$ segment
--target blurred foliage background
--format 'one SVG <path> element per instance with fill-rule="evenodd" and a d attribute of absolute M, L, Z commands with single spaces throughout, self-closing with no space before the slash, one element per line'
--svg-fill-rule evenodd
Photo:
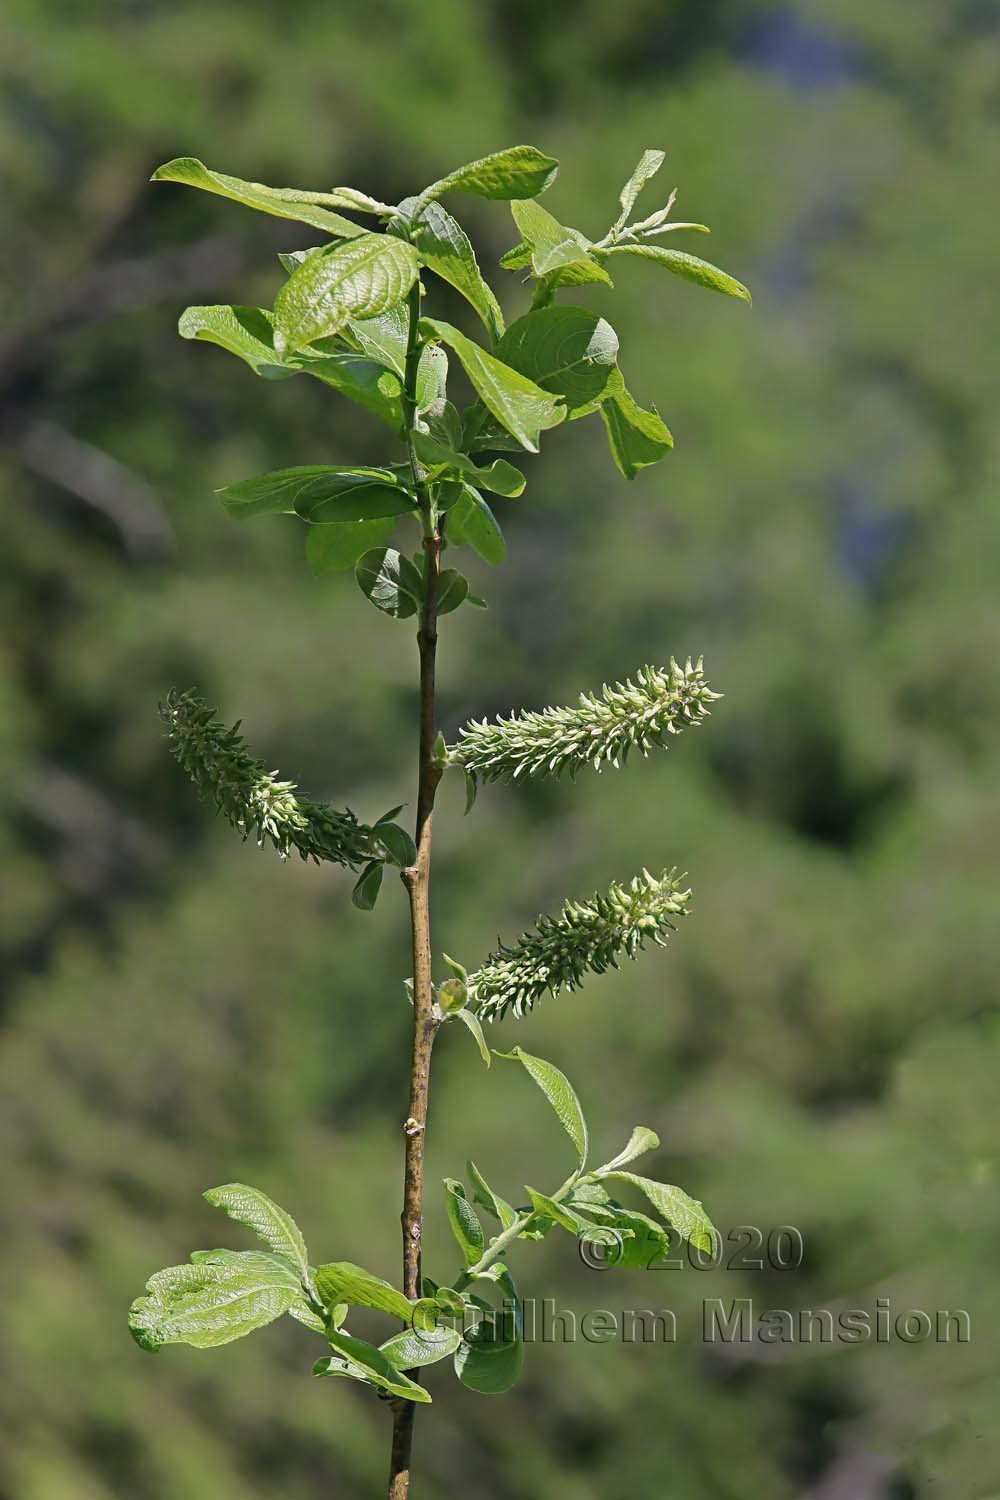
<path fill-rule="evenodd" d="M 309 1335 L 291 1322 L 212 1356 L 176 1349 L 150 1360 L 129 1342 L 124 1311 L 150 1271 L 228 1237 L 199 1192 L 234 1177 L 258 1183 L 296 1214 L 317 1257 L 351 1258 L 396 1275 L 406 1041 L 404 900 L 390 884 L 373 918 L 349 907 L 347 877 L 242 847 L 198 802 L 165 753 L 155 707 L 169 685 L 195 685 L 305 789 L 371 815 L 412 792 L 415 649 L 409 632 L 371 611 L 344 577 L 309 578 L 296 522 L 236 526 L 212 499 L 213 486 L 269 467 L 382 455 L 375 422 L 304 381 L 269 385 L 218 350 L 177 340 L 175 318 L 186 303 L 270 301 L 281 277 L 274 252 L 314 242 L 309 230 L 146 179 L 175 154 L 278 185 L 356 184 L 392 201 L 469 158 L 523 138 L 562 158 L 551 211 L 599 235 L 643 146 L 665 146 L 681 215 L 713 225 L 709 256 L 753 286 L 754 311 L 631 263 L 585 299 L 615 322 L 630 387 L 665 414 L 678 443 L 668 460 L 627 487 L 612 467 L 597 420 L 549 433 L 524 500 L 503 505 L 508 566 L 471 565 L 492 607 L 443 622 L 443 722 L 568 697 L 648 661 L 700 652 L 725 701 L 667 755 L 570 786 L 487 789 L 466 821 L 458 785 L 443 789 L 436 870 L 437 944 L 470 963 L 539 910 L 646 865 L 690 870 L 695 910 L 669 948 L 496 1029 L 568 1070 L 609 1153 L 639 1120 L 664 1139 L 652 1171 L 701 1195 L 719 1226 L 797 1224 L 805 1242 L 798 1272 L 588 1272 L 564 1235 L 524 1249 L 515 1267 L 525 1291 L 573 1307 L 671 1306 L 679 1318 L 675 1346 L 536 1346 L 520 1386 L 500 1404 L 462 1390 L 440 1366 L 430 1383 L 448 1397 L 419 1417 L 420 1496 L 624 1500 L 626 1496 L 857 1500 L 1000 1494 L 996 1357 L 998 930 L 994 900 L 998 728 L 996 208 L 1000 10 L 988 1 L 578 0 L 237 4 L 229 0 L 9 0 L 0 26 L 4 557 L 0 1108 L 3 1120 L 0 1478 L 2 1500 L 295 1500 L 381 1493 L 389 1422 L 366 1392 L 309 1380 Z M 520 1076 L 482 1066 L 458 1027 L 439 1044 L 429 1149 L 432 1181 L 474 1157 L 502 1192 L 563 1176 L 565 1144 Z M 700 1339 L 702 1299 L 742 1296 L 763 1307 L 967 1308 L 970 1345 L 710 1346 Z M 515 239 L 505 206 L 460 204 L 486 267 Z M 427 1269 L 447 1250 L 443 1208 L 431 1197 Z M 496 271 L 509 310 L 521 288 Z"/>

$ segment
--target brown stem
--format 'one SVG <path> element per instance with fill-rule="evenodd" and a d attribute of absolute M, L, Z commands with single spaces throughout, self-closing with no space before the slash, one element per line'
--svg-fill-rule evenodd
<path fill-rule="evenodd" d="M 413 1301 L 421 1296 L 421 1255 L 424 1154 L 432 1047 L 439 1024 L 434 1005 L 429 897 L 433 806 L 442 768 L 435 764 L 436 717 L 435 673 L 441 542 L 412 443 L 416 372 L 420 353 L 417 337 L 420 303 L 419 287 L 415 287 L 410 300 L 410 335 L 407 353 L 404 405 L 409 456 L 428 531 L 424 538 L 425 592 L 418 633 L 420 686 L 419 778 L 415 834 L 416 862 L 401 874 L 409 896 L 412 942 L 413 1028 L 408 1117 L 404 1123 L 405 1143 L 403 1206 L 401 1217 L 403 1248 L 403 1291 Z M 408 1500 L 415 1403 L 397 1399 L 392 1402 L 393 1422 L 388 1500 Z"/>

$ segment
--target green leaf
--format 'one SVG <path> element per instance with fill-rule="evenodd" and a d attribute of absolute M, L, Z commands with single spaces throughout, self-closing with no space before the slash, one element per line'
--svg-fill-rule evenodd
<path fill-rule="evenodd" d="M 198 188 L 235 201 L 268 214 L 309 224 L 340 238 L 358 237 L 364 232 L 361 227 L 321 206 L 336 201 L 332 195 L 296 189 L 276 188 L 209 170 L 200 160 L 186 157 L 175 159 L 159 167 L 152 175 L 151 181 L 171 181 Z"/>
<path fill-rule="evenodd" d="M 488 1211 L 501 1225 L 504 1230 L 513 1226 L 518 1215 L 511 1205 L 493 1191 L 472 1160 L 467 1163 L 467 1172 L 473 1187 L 473 1201 Z"/>
<path fill-rule="evenodd" d="M 452 1178 L 445 1178 L 444 1183 L 449 1221 L 456 1240 L 463 1254 L 464 1262 L 467 1267 L 474 1265 L 483 1255 L 485 1247 L 485 1235 L 475 1210 L 466 1197 L 462 1183 Z"/>
<path fill-rule="evenodd" d="M 214 343 L 244 360 L 257 375 L 267 379 L 285 379 L 297 374 L 310 375 L 370 411 L 398 431 L 402 426 L 401 380 L 382 360 L 338 349 L 293 355 L 284 359 L 274 350 L 272 314 L 262 309 L 233 306 L 190 307 L 181 316 L 178 327 L 182 337 Z"/>
<path fill-rule="evenodd" d="M 311 571 L 316 575 L 353 568 L 359 557 L 368 551 L 382 546 L 389 538 L 395 528 L 397 517 L 335 525 L 313 525 L 308 528 L 306 536 L 306 558 Z"/>
<path fill-rule="evenodd" d="M 670 1248 L 669 1231 L 650 1217 L 637 1211 L 623 1208 L 620 1204 L 610 1200 L 606 1205 L 583 1204 L 586 1214 L 596 1222 L 597 1228 L 583 1236 L 590 1241 L 604 1246 L 607 1252 L 603 1258 L 603 1264 L 628 1269 L 650 1269 L 663 1260 Z"/>
<path fill-rule="evenodd" d="M 395 1335 L 380 1346 L 380 1350 L 394 1367 L 403 1371 L 432 1364 L 454 1353 L 461 1342 L 462 1335 L 458 1330 L 445 1327 L 441 1327 L 425 1331 L 411 1329 Z"/>
<path fill-rule="evenodd" d="M 534 1212 L 541 1217 L 550 1219 L 576 1236 L 582 1224 L 586 1228 L 585 1222 L 548 1196 L 537 1191 L 526 1185 L 526 1189 Z"/>
<path fill-rule="evenodd" d="M 391 548 L 376 548 L 362 555 L 355 564 L 355 575 L 360 589 L 375 607 L 395 618 L 402 619 L 415 615 L 422 603 L 423 595 L 422 579 L 413 564 L 403 555 Z"/>
<path fill-rule="evenodd" d="M 695 283 L 751 303 L 751 294 L 745 286 L 734 278 L 708 262 L 688 253 L 663 247 L 643 244 L 619 244 L 608 248 L 604 254 L 631 254 L 655 261 L 673 273 Z"/>
<path fill-rule="evenodd" d="M 485 1065 L 490 1068 L 492 1055 L 486 1041 L 481 1024 L 473 1012 L 464 1007 L 452 1013 L 456 1019 L 461 1020 L 475 1040 Z"/>
<path fill-rule="evenodd" d="M 511 1388 L 520 1375 L 523 1364 L 523 1327 L 521 1305 L 512 1279 L 505 1269 L 501 1267 L 496 1278 L 510 1307 L 495 1311 L 479 1298 L 472 1299 L 488 1316 L 467 1333 L 454 1357 L 454 1369 L 460 1381 L 469 1388 L 481 1394 L 500 1394 Z"/>
<path fill-rule="evenodd" d="M 692 1198 L 678 1187 L 664 1184 L 629 1172 L 613 1171 L 601 1174 L 607 1178 L 628 1182 L 643 1191 L 656 1210 L 675 1231 L 697 1248 L 711 1254 L 717 1242 L 717 1232 L 699 1201 Z"/>
<path fill-rule="evenodd" d="M 523 491 L 526 483 L 524 475 L 507 461 L 500 459 L 480 468 L 467 454 L 456 450 L 431 433 L 415 433 L 414 440 L 417 454 L 430 476 L 435 478 L 447 474 L 459 475 L 478 485 L 509 498 L 518 497 Z"/>
<path fill-rule="evenodd" d="M 580 1170 L 585 1165 L 588 1148 L 588 1137 L 586 1123 L 576 1094 L 565 1075 L 551 1063 L 526 1053 L 520 1046 L 516 1046 L 511 1053 L 498 1053 L 503 1059 L 520 1061 L 535 1082 L 545 1095 L 578 1152 Z"/>
<path fill-rule="evenodd" d="M 393 822 L 378 822 L 373 829 L 373 833 L 383 847 L 390 861 L 400 869 L 406 869 L 416 863 L 417 851 L 413 840 L 408 831 Z"/>
<path fill-rule="evenodd" d="M 388 1282 L 374 1276 L 363 1268 L 353 1263 L 345 1261 L 322 1265 L 315 1272 L 315 1283 L 317 1292 L 324 1305 L 331 1308 L 340 1303 L 346 1303 L 351 1306 L 363 1306 L 385 1312 L 411 1327 L 419 1305 L 411 1302 Z"/>
<path fill-rule="evenodd" d="M 620 389 L 606 399 L 599 408 L 607 430 L 610 448 L 617 467 L 626 479 L 634 479 L 639 470 L 660 460 L 673 446 L 672 435 L 654 408 L 648 411 L 640 407 L 623 385 Z"/>
<path fill-rule="evenodd" d="M 297 350 L 340 331 L 351 320 L 375 317 L 403 299 L 416 279 L 419 264 L 413 247 L 396 236 L 368 233 L 307 258 L 281 287 L 274 305 L 274 343 L 280 353 Z"/>
<path fill-rule="evenodd" d="M 396 517 L 416 509 L 418 503 L 415 496 L 400 483 L 396 475 L 388 470 L 339 469 L 332 466 L 326 473 L 313 478 L 296 494 L 295 511 L 301 518 L 314 525 L 339 524 Z"/>
<path fill-rule="evenodd" d="M 497 346 L 496 356 L 543 388 L 565 400 L 569 419 L 573 419 L 594 411 L 609 392 L 617 374 L 618 338 L 612 327 L 602 318 L 582 308 L 554 305 L 530 312 L 512 324 Z"/>
<path fill-rule="evenodd" d="M 563 225 L 539 204 L 530 201 L 513 203 L 511 211 L 518 229 L 523 237 L 531 246 L 531 265 L 536 275 L 541 277 L 571 264 L 591 262 L 591 269 L 595 274 L 587 279 L 610 280 L 607 274 L 590 256 L 591 243 L 580 231 Z"/>
<path fill-rule="evenodd" d="M 655 1132 L 644 1126 L 634 1127 L 628 1142 L 620 1153 L 598 1170 L 603 1173 L 622 1166 L 647 1152 L 659 1149 L 660 1139 Z"/>
<path fill-rule="evenodd" d="M 446 953 L 442 952 L 442 957 L 452 974 L 454 978 L 458 979 L 465 983 L 468 978 L 468 972 L 464 965 L 455 960 Z"/>
<path fill-rule="evenodd" d="M 586 1178 L 574 1184 L 569 1197 L 569 1202 L 579 1204 L 590 1210 L 592 1206 L 608 1205 L 611 1201 L 610 1196 L 605 1188 L 598 1182 Z"/>
<path fill-rule="evenodd" d="M 431 1403 L 431 1397 L 425 1389 L 401 1372 L 382 1350 L 366 1342 L 339 1331 L 328 1331 L 328 1337 L 335 1354 L 318 1361 L 313 1367 L 313 1375 L 350 1378 L 386 1391 L 391 1395 L 421 1403 Z"/>
<path fill-rule="evenodd" d="M 222 1256 L 209 1251 L 205 1257 L 189 1264 L 166 1268 L 152 1276 L 146 1284 L 146 1295 L 135 1300 L 129 1314 L 129 1329 L 138 1344 L 151 1352 L 166 1344 L 183 1343 L 196 1348 L 216 1347 L 242 1337 L 271 1322 L 297 1305 L 303 1297 L 298 1273 L 286 1259 L 260 1252 L 229 1252 Z"/>
<path fill-rule="evenodd" d="M 620 230 L 626 223 L 637 199 L 643 187 L 660 169 L 665 159 L 665 154 L 662 150 L 646 149 L 632 174 L 622 189 L 620 195 L 621 212 L 614 226 L 615 231 Z"/>
<path fill-rule="evenodd" d="M 478 778 L 475 772 L 463 767 L 466 793 L 464 815 L 468 815 L 475 803 L 478 793 Z M 476 602 L 471 595 L 466 597 L 470 603 Z"/>
<path fill-rule="evenodd" d="M 307 1250 L 301 1232 L 289 1214 L 258 1189 L 241 1183 L 229 1183 L 206 1191 L 203 1196 L 208 1203 L 223 1210 L 231 1219 L 250 1229 L 275 1253 L 285 1255 L 298 1269 L 304 1281 L 309 1280 L 309 1266 Z"/>
<path fill-rule="evenodd" d="M 545 190 L 553 180 L 559 163 L 530 145 L 520 145 L 503 150 L 469 163 L 427 187 L 418 197 L 420 207 L 450 191 L 463 191 L 494 200 L 504 200 L 533 198 Z"/>
<path fill-rule="evenodd" d="M 422 1277 L 423 1296 L 430 1297 L 434 1302 L 438 1310 L 449 1316 L 459 1317 L 464 1314 L 466 1305 L 464 1297 L 452 1287 L 446 1286 L 437 1286 L 430 1277 Z"/>
<path fill-rule="evenodd" d="M 512 247 L 501 256 L 499 263 L 502 268 L 511 271 L 525 269 L 531 266 L 532 260 L 532 245 L 527 239 L 521 239 L 516 245 Z"/>
<path fill-rule="evenodd" d="M 437 612 L 441 616 L 454 611 L 464 602 L 468 594 L 469 586 L 467 578 L 455 569 L 450 568 L 440 571 Z"/>
<path fill-rule="evenodd" d="M 178 325 L 179 336 L 188 340 L 195 339 L 213 343 L 242 359 L 257 375 L 272 379 L 286 379 L 299 372 L 298 367 L 284 367 L 273 345 L 271 314 L 261 309 L 242 306 L 217 305 L 188 307 L 181 315 Z"/>
<path fill-rule="evenodd" d="M 421 210 L 419 221 L 413 226 L 413 238 L 421 261 L 433 272 L 454 287 L 476 311 L 494 342 L 501 336 L 504 330 L 503 315 L 494 293 L 483 278 L 472 244 L 458 222 L 437 202 L 427 202 Z M 399 206 L 399 212 L 408 219 L 417 211 L 419 200 L 414 197 L 404 200 Z"/>
<path fill-rule="evenodd" d="M 382 883 L 384 871 L 384 862 L 380 860 L 373 860 L 364 867 L 352 891 L 351 901 L 359 910 L 371 910 L 375 907 Z"/>
<path fill-rule="evenodd" d="M 551 304 L 553 292 L 556 288 L 598 283 L 612 287 L 614 283 L 604 267 L 591 257 L 558 267 L 538 280 L 533 301 L 533 308 L 539 308 Z"/>
<path fill-rule="evenodd" d="M 360 351 L 391 369 L 402 381 L 405 374 L 405 360 L 408 335 L 409 315 L 405 304 L 397 303 L 379 315 L 367 318 L 349 319 L 343 331 L 343 336 L 356 343 Z"/>
<path fill-rule="evenodd" d="M 502 532 L 491 509 L 473 487 L 466 485 L 462 497 L 449 513 L 447 523 L 448 542 L 471 545 L 489 564 L 497 565 L 504 560 L 506 548 Z"/>
<path fill-rule="evenodd" d="M 547 392 L 491 355 L 451 325 L 440 320 L 426 319 L 420 325 L 453 348 L 485 406 L 525 449 L 537 453 L 540 432 L 556 425 L 565 418 L 565 408 Z"/>
<path fill-rule="evenodd" d="M 375 519 L 399 515 L 413 508 L 417 501 L 401 485 L 396 475 L 388 469 L 332 465 L 310 465 L 293 467 L 261 474 L 216 491 L 225 509 L 239 520 L 266 514 L 295 513 L 316 524 Z"/>
<path fill-rule="evenodd" d="M 314 1310 L 307 1294 L 311 1286 L 312 1270 L 307 1265 L 303 1273 L 288 1255 L 275 1253 L 262 1256 L 262 1261 L 269 1264 L 275 1262 L 301 1278 L 299 1299 L 288 1308 L 289 1315 L 314 1331 L 325 1335 L 327 1325 Z M 193 1251 L 189 1257 L 192 1264 L 205 1264 L 218 1265 L 234 1261 L 238 1262 L 247 1253 L 225 1248 L 220 1248 L 209 1251 Z"/>

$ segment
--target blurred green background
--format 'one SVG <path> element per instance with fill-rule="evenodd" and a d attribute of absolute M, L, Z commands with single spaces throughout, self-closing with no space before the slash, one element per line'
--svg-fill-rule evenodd
<path fill-rule="evenodd" d="M 628 487 L 612 467 L 599 421 L 550 432 L 523 501 L 501 502 L 509 564 L 469 568 L 492 607 L 445 620 L 441 655 L 442 721 L 561 700 L 646 662 L 699 653 L 725 701 L 666 755 L 576 784 L 486 790 L 466 821 L 458 785 L 443 788 L 436 869 L 436 943 L 470 963 L 540 910 L 650 864 L 690 870 L 695 910 L 671 945 L 493 1032 L 553 1059 L 573 1076 L 606 1155 L 642 1120 L 663 1137 L 652 1171 L 701 1195 L 718 1225 L 799 1226 L 806 1252 L 799 1271 L 596 1273 L 581 1265 L 567 1236 L 525 1247 L 513 1265 L 525 1292 L 573 1308 L 672 1307 L 677 1344 L 534 1347 L 521 1385 L 503 1402 L 471 1395 L 438 1366 L 417 1428 L 420 1497 L 879 1500 L 1000 1495 L 996 1289 L 999 928 L 994 907 L 998 729 L 996 205 L 1000 8 L 989 1 L 588 0 L 269 5 L 228 0 L 9 0 L 0 26 L 4 555 L 2 849 L 0 1497 L 4 1500 L 305 1500 L 382 1492 L 388 1416 L 364 1391 L 309 1379 L 310 1336 L 290 1322 L 216 1353 L 143 1354 L 128 1340 L 124 1312 L 149 1272 L 201 1245 L 248 1242 L 200 1201 L 202 1188 L 235 1178 L 256 1182 L 295 1213 L 317 1258 L 351 1258 L 396 1275 L 408 956 L 403 896 L 390 882 L 373 917 L 350 908 L 347 877 L 244 847 L 198 803 L 164 751 L 155 706 L 169 685 L 195 685 L 306 790 L 372 815 L 412 792 L 415 651 L 410 632 L 370 610 L 345 577 L 309 578 L 296 522 L 235 526 L 212 498 L 213 486 L 271 467 L 383 455 L 376 423 L 307 381 L 267 384 L 218 350 L 177 340 L 175 318 L 187 303 L 271 301 L 281 275 L 274 253 L 316 241 L 311 231 L 146 178 L 175 154 L 279 185 L 357 184 L 392 202 L 471 156 L 527 139 L 563 161 L 548 207 L 599 235 L 642 148 L 664 146 L 681 216 L 713 225 L 708 255 L 753 287 L 753 311 L 633 263 L 585 300 L 613 318 L 630 387 L 673 427 L 676 452 Z M 563 1177 L 566 1144 L 524 1078 L 482 1065 L 457 1027 L 438 1044 L 429 1150 L 432 1183 L 472 1156 L 507 1197 Z M 743 1296 L 763 1307 L 967 1308 L 969 1345 L 709 1346 L 700 1337 L 702 1300 Z M 515 238 L 505 206 L 457 200 L 488 267 Z M 431 1193 L 426 1266 L 450 1266 L 442 1205 Z M 523 305 L 517 280 L 495 272 L 508 309 Z"/>

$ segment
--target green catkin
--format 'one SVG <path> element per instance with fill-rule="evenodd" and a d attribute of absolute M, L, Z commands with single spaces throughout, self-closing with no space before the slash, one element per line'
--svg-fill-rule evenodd
<path fill-rule="evenodd" d="M 673 918 L 686 914 L 690 890 L 683 888 L 683 880 L 674 869 L 657 878 L 645 870 L 625 885 L 612 884 L 607 893 L 597 893 L 584 902 L 567 901 L 557 916 L 541 915 L 532 931 L 523 933 L 512 946 L 500 943 L 481 968 L 467 979 L 469 1003 L 476 1006 L 482 1020 L 497 1021 L 510 1009 L 520 1018 L 546 992 L 580 988 L 586 973 L 616 968 L 622 955 L 634 958 L 648 939 L 662 947 L 675 925 Z"/>
<path fill-rule="evenodd" d="M 260 847 L 268 840 L 284 859 L 294 847 L 304 859 L 330 862 L 354 869 L 369 859 L 383 857 L 370 828 L 358 822 L 351 810 L 339 811 L 296 795 L 295 782 L 281 781 L 251 754 L 236 725 L 227 729 L 200 696 L 191 691 L 180 694 L 172 692 L 161 707 L 171 751 L 202 795 L 213 803 L 245 840 L 254 834 Z"/>
<path fill-rule="evenodd" d="M 582 693 L 577 707 L 550 707 L 540 711 L 516 713 L 493 722 L 473 722 L 460 730 L 460 743 L 450 748 L 450 760 L 483 781 L 510 781 L 524 777 L 559 775 L 568 769 L 572 776 L 588 764 L 600 771 L 605 765 L 623 766 L 634 747 L 644 755 L 710 714 L 710 704 L 722 696 L 706 686 L 701 658 L 694 665 L 689 658 L 683 668 L 672 658 L 668 669 L 643 666 L 632 680 L 603 687 L 600 695 Z"/>

